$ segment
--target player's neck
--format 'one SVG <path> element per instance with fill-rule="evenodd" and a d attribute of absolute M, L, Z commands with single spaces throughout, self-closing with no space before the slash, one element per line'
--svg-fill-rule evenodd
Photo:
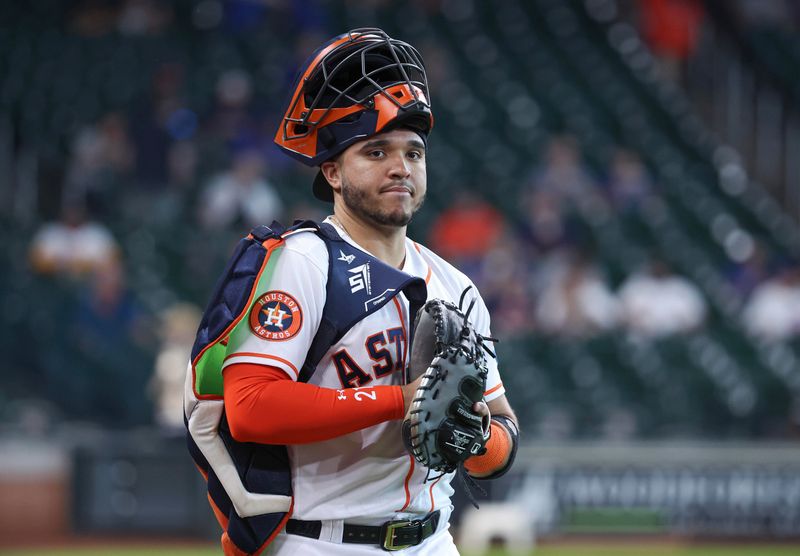
<path fill-rule="evenodd" d="M 406 227 L 382 226 L 366 223 L 349 215 L 343 211 L 337 211 L 332 217 L 333 222 L 340 228 L 346 232 L 354 242 L 380 260 L 396 268 L 401 268 L 405 258 L 405 247 Z"/>

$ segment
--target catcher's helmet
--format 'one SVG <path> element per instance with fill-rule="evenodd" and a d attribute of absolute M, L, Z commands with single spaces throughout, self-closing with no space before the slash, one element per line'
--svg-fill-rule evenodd
<path fill-rule="evenodd" d="M 409 44 L 392 38 L 378 28 L 360 28 L 333 38 L 316 51 L 300 69 L 281 123 L 275 137 L 276 144 L 287 154 L 309 166 L 317 166 L 339 154 L 352 144 L 383 131 L 402 126 L 413 129 L 425 137 L 433 125 L 425 69 L 419 52 Z M 315 196 L 326 201 L 333 201 L 332 190 L 321 173 L 315 179 L 313 189 Z"/>

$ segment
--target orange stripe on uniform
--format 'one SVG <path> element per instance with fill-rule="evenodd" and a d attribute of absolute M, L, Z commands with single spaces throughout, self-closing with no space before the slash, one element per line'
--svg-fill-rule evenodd
<path fill-rule="evenodd" d="M 279 238 L 269 238 L 262 242 L 262 246 L 268 251 L 269 251 L 276 246 L 284 242 L 283 236 Z"/>
<path fill-rule="evenodd" d="M 428 269 L 427 274 L 425 278 L 425 283 L 428 284 L 430 280 L 432 273 L 432 267 L 431 267 L 429 262 L 425 264 L 429 265 L 428 266 Z M 415 248 L 420 255 L 423 256 L 419 246 L 416 242 L 412 242 Z"/>
<path fill-rule="evenodd" d="M 250 554 L 243 551 L 234 544 L 226 532 L 222 534 L 221 543 L 225 556 L 257 556 L 262 554 L 265 549 L 283 529 L 293 512 L 294 498 L 293 498 L 289 509 L 286 514 L 270 536 L 256 551 Z"/>
<path fill-rule="evenodd" d="M 200 467 L 200 466 L 195 463 L 195 466 L 202 476 L 203 476 L 204 480 L 208 481 L 208 476 L 207 472 Z"/>
<path fill-rule="evenodd" d="M 433 489 L 443 476 L 443 474 L 433 481 L 433 482 L 430 487 L 429 491 L 430 501 L 431 501 L 430 512 L 434 512 L 435 501 L 434 503 Z"/>
<path fill-rule="evenodd" d="M 258 550 L 256 551 L 255 556 L 260 555 L 264 550 L 274 539 L 283 529 L 293 513 L 294 499 L 293 496 L 291 500 L 291 504 L 286 514 L 270 536 Z"/>
<path fill-rule="evenodd" d="M 410 467 L 407 475 L 404 482 L 405 496 L 405 502 L 402 508 L 396 511 L 398 512 L 403 511 L 409 506 L 410 502 L 410 493 L 409 484 L 415 468 L 415 461 L 413 457 L 409 454 L 408 456 L 410 460 Z"/>
<path fill-rule="evenodd" d="M 502 382 L 488 390 L 484 392 L 484 397 L 498 390 L 503 387 L 503 386 Z"/>
<path fill-rule="evenodd" d="M 253 556 L 238 548 L 231 540 L 226 532 L 224 532 L 221 539 L 221 543 L 224 555 L 227 556 Z"/>
<path fill-rule="evenodd" d="M 299 374 L 296 368 L 292 363 L 287 360 L 277 356 L 272 355 L 253 352 L 239 352 L 228 355 L 223 361 L 226 361 L 231 358 L 240 357 L 252 357 L 265 359 L 277 361 L 286 365 L 295 373 L 295 378 L 299 377 Z"/>
<path fill-rule="evenodd" d="M 392 298 L 395 305 L 400 321 L 403 333 L 405 339 L 404 346 L 403 362 L 407 364 L 408 358 L 407 359 L 408 352 L 408 337 L 406 328 L 405 324 L 405 320 L 400 302 L 398 301 L 397 296 Z M 405 378 L 402 379 L 405 380 Z"/>
<path fill-rule="evenodd" d="M 212 510 L 216 518 L 223 530 L 227 530 L 229 524 L 229 520 L 227 516 L 220 510 L 209 493 L 207 497 Z"/>

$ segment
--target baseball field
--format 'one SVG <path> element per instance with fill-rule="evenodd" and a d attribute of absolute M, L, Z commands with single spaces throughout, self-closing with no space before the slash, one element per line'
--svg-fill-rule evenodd
<path fill-rule="evenodd" d="M 800 545 L 785 545 L 748 543 L 740 546 L 733 544 L 678 545 L 667 542 L 619 543 L 609 540 L 595 544 L 562 542 L 542 545 L 529 554 L 537 556 L 784 556 L 800 554 Z M 52 547 L 44 549 L 0 549 L 0 555 L 5 556 L 217 556 L 222 553 L 214 546 L 195 546 L 185 547 L 150 545 L 123 548 L 111 546 L 74 547 L 61 549 Z M 481 556 L 528 556 L 499 549 L 486 553 Z M 478 554 L 461 548 L 462 556 L 478 556 Z"/>

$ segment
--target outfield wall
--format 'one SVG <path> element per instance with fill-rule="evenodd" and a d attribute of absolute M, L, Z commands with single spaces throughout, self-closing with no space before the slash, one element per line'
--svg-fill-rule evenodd
<path fill-rule="evenodd" d="M 684 535 L 800 537 L 800 444 L 680 442 L 614 443 L 530 444 L 520 451 L 514 475 L 506 480 L 502 490 L 494 489 L 494 496 L 516 503 L 523 508 L 540 534 L 623 532 L 680 534 Z"/>

